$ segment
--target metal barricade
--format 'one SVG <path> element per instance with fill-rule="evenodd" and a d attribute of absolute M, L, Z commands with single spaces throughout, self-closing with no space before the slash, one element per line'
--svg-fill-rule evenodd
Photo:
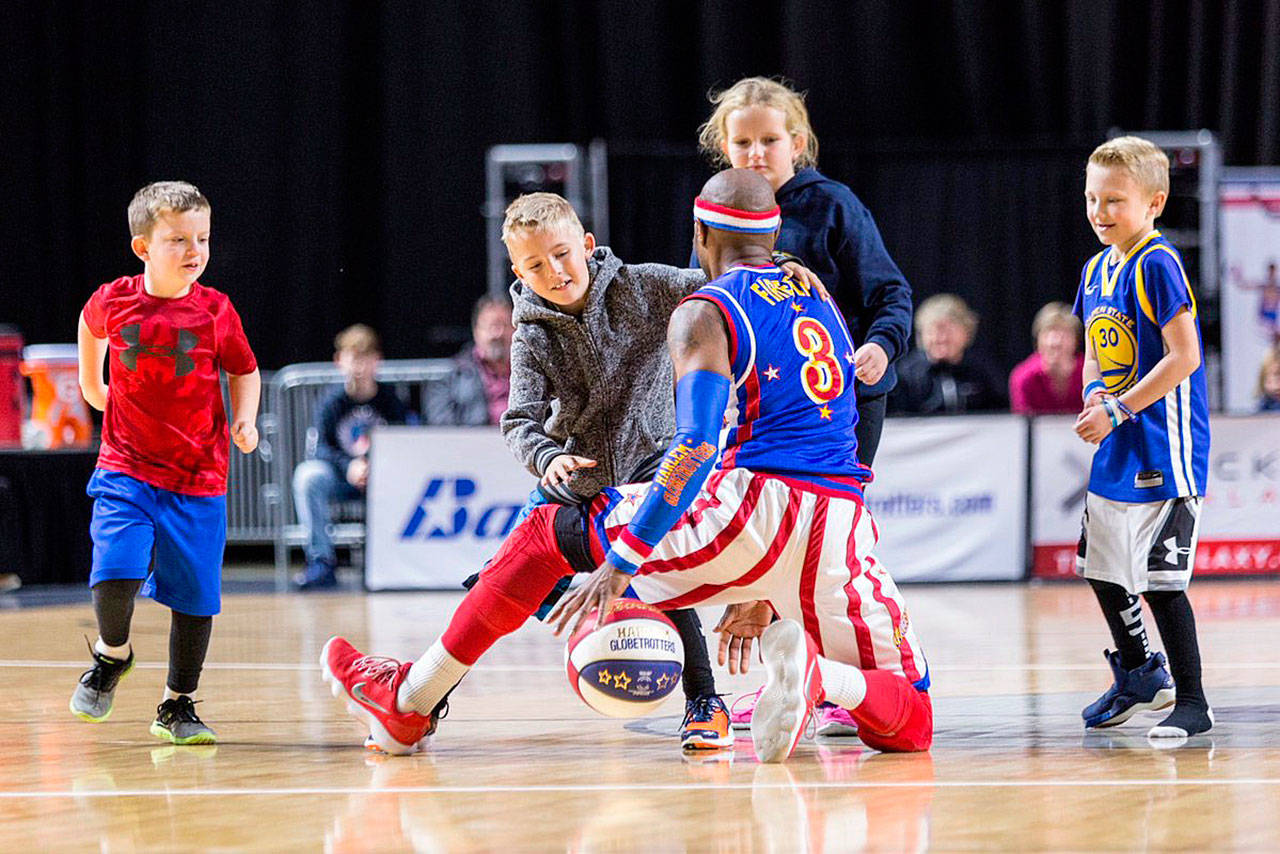
<path fill-rule="evenodd" d="M 275 538 L 275 527 L 272 521 L 278 499 L 278 487 L 273 478 L 273 443 L 269 437 L 274 433 L 275 418 L 273 372 L 263 371 L 262 376 L 262 396 L 260 401 L 258 422 L 260 437 L 258 448 L 249 455 L 241 454 L 233 445 L 229 454 L 227 508 L 227 542 L 237 544 L 271 544 Z M 224 378 L 224 398 L 229 418 L 231 409 Z"/>
<path fill-rule="evenodd" d="M 306 533 L 298 523 L 292 490 L 292 478 L 295 467 L 307 457 L 308 434 L 323 403 L 343 381 L 340 371 L 332 362 L 291 364 L 277 372 L 270 383 L 272 409 L 260 421 L 260 431 L 268 445 L 271 464 L 271 482 L 262 494 L 269 497 L 273 512 L 268 513 L 275 550 L 275 577 L 277 590 L 288 589 L 290 548 L 304 545 Z M 423 413 L 429 385 L 447 380 L 453 366 L 450 359 L 391 360 L 380 363 L 377 375 L 378 382 L 393 386 L 411 412 Z M 334 544 L 361 548 L 365 539 L 363 510 L 363 506 L 347 508 L 330 529 Z"/>

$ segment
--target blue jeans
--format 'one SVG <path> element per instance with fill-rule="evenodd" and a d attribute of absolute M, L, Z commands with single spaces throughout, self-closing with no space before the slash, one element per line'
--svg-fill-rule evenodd
<path fill-rule="evenodd" d="M 349 484 L 333 465 L 325 461 L 312 459 L 300 463 L 293 473 L 293 484 L 294 504 L 299 521 L 308 534 L 304 547 L 307 563 L 325 562 L 331 565 L 335 562 L 335 552 L 328 528 L 331 514 L 330 502 L 351 500 L 363 497 L 363 493 Z"/>

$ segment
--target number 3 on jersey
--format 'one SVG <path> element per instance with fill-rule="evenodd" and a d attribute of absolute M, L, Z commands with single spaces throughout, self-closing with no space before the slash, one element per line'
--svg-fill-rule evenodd
<path fill-rule="evenodd" d="M 841 366 L 834 353 L 832 336 L 826 327 L 814 317 L 797 317 L 793 327 L 793 340 L 797 350 L 807 359 L 801 369 L 801 384 L 806 394 L 814 403 L 822 404 L 832 401 L 844 391 L 844 378 Z"/>

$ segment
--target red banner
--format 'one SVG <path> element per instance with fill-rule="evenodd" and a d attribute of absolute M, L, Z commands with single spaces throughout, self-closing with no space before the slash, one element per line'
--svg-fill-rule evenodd
<path fill-rule="evenodd" d="M 1214 576 L 1280 574 L 1280 539 L 1217 539 L 1199 542 L 1194 569 L 1195 576 Z M 1034 547 L 1032 575 L 1037 578 L 1065 578 L 1074 576 L 1077 543 L 1038 545 Z"/>

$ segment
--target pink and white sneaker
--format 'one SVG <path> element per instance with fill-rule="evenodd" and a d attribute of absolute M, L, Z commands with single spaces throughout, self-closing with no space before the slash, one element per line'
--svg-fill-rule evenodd
<path fill-rule="evenodd" d="M 399 711 L 396 706 L 398 690 L 413 663 L 384 657 L 363 655 L 346 640 L 335 636 L 325 644 L 321 656 L 322 674 L 335 697 L 344 697 L 348 713 L 368 726 L 371 741 L 386 753 L 402 755 L 414 752 L 421 741 L 434 732 L 439 715 L 435 712 L 429 715 Z"/>
<path fill-rule="evenodd" d="M 818 704 L 815 715 L 817 720 L 816 735 L 820 737 L 836 738 L 851 737 L 857 736 L 858 730 L 857 724 L 851 716 L 848 710 L 840 706 L 827 702 Z"/>
<path fill-rule="evenodd" d="M 758 760 L 763 763 L 783 762 L 791 755 L 813 713 L 813 708 L 823 697 L 820 672 L 815 648 L 798 622 L 791 620 L 781 620 L 769 626 L 761 637 L 761 653 L 766 670 L 766 682 L 753 711 L 751 725 L 753 745 Z"/>
<path fill-rule="evenodd" d="M 732 729 L 739 731 L 749 731 L 753 712 L 760 695 L 763 690 L 763 685 L 755 691 L 741 696 L 735 700 L 730 709 L 730 722 Z"/>

